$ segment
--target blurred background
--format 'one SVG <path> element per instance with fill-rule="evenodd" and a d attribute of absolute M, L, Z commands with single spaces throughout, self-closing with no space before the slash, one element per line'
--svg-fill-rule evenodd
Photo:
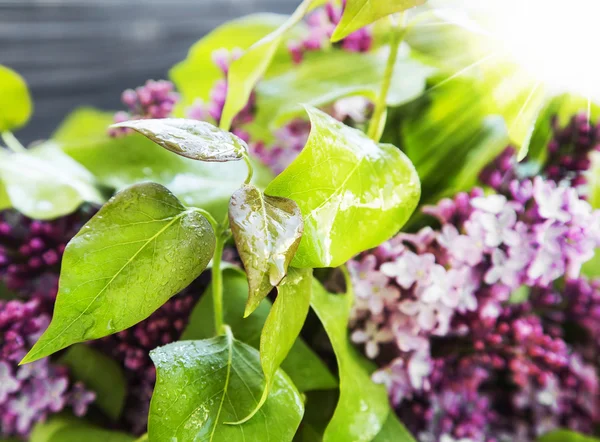
<path fill-rule="evenodd" d="M 124 89 L 141 85 L 148 79 L 166 79 L 168 69 L 177 62 L 184 59 L 190 46 L 208 32 L 224 22 L 254 12 L 291 13 L 297 5 L 298 0 L 28 0 L 0 0 L 0 63 L 12 68 L 25 77 L 31 89 L 35 105 L 35 113 L 27 127 L 17 133 L 22 142 L 28 143 L 49 136 L 68 113 L 78 106 L 89 105 L 107 110 L 121 109 L 120 94 Z"/>

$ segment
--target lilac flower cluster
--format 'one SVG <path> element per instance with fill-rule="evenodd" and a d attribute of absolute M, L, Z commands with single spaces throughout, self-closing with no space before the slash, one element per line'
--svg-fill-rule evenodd
<path fill-rule="evenodd" d="M 51 363 L 48 358 L 23 366 L 18 366 L 19 362 L 44 331 L 50 320 L 49 315 L 44 312 L 39 301 L 33 300 L 25 302 L 15 300 L 11 301 L 0 301 L 0 436 L 27 435 L 35 423 L 42 421 L 50 414 L 58 413 L 70 405 L 77 416 L 85 416 L 89 404 L 95 400 L 95 394 L 86 390 L 82 384 L 70 382 L 65 368 Z"/>
<path fill-rule="evenodd" d="M 309 28 L 309 32 L 308 36 L 300 41 L 293 41 L 288 46 L 291 55 L 295 63 L 301 63 L 304 57 L 305 53 L 310 52 L 319 51 L 328 45 L 331 37 L 337 25 L 341 19 L 343 11 L 346 5 L 346 0 L 343 0 L 342 7 L 336 6 L 334 2 L 327 3 L 324 8 L 317 9 L 316 11 L 309 15 L 306 21 Z M 336 44 L 343 49 L 350 52 L 367 52 L 373 47 L 373 38 L 372 33 L 369 27 L 365 27 L 351 34 Z"/>
<path fill-rule="evenodd" d="M 51 222 L 32 220 L 13 211 L 6 211 L 0 212 L 0 281 L 5 284 L 8 289 L 28 299 L 32 297 L 40 297 L 53 300 L 58 286 L 58 272 L 62 256 L 67 243 L 80 229 L 89 216 L 89 209 L 84 209 L 74 214 Z"/>
<path fill-rule="evenodd" d="M 126 90 L 122 93 L 121 100 L 128 110 L 127 112 L 122 111 L 115 114 L 114 121 L 116 123 L 137 119 L 148 119 L 166 118 L 171 114 L 179 98 L 174 91 L 173 83 L 162 80 L 156 81 L 152 80 L 148 80 L 145 85 L 135 89 L 130 89 Z M 123 128 L 117 129 L 110 129 L 109 134 L 116 137 L 130 133 L 130 130 Z"/>
<path fill-rule="evenodd" d="M 423 210 L 438 220 L 440 228 L 427 227 L 415 234 L 403 234 L 348 263 L 356 293 L 351 339 L 382 367 L 373 378 L 387 386 L 392 402 L 421 442 L 446 441 L 531 441 L 541 434 L 562 426 L 588 434 L 599 421 L 600 391 L 598 375 L 593 366 L 597 358 L 600 306 L 600 283 L 587 281 L 579 275 L 582 264 L 591 259 L 600 242 L 600 211 L 594 211 L 575 188 L 585 165 L 554 158 L 553 153 L 570 148 L 563 137 L 566 132 L 590 133 L 576 117 L 569 128 L 559 131 L 550 146 L 546 170 L 548 177 L 521 178 L 513 148 L 505 150 L 482 174 L 482 181 L 495 191 L 489 194 L 478 188 Z M 576 321 L 589 335 L 585 346 L 566 342 L 569 326 Z M 515 305 L 513 294 L 525 291 L 529 298 Z M 586 138 L 588 154 L 596 144 Z M 555 173 L 555 164 L 570 164 Z"/>
<path fill-rule="evenodd" d="M 92 345 L 113 358 L 123 366 L 128 388 L 123 419 L 127 429 L 137 435 L 144 433 L 146 429 L 148 412 L 156 378 L 155 368 L 149 356 L 149 352 L 157 347 L 179 340 L 186 325 L 192 308 L 198 297 L 191 293 L 201 293 L 201 291 L 188 289 L 170 300 L 146 320 L 128 329 L 100 340 L 92 342 Z"/>

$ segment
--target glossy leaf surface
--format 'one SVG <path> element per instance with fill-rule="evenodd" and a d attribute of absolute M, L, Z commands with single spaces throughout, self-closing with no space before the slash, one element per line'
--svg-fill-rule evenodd
<path fill-rule="evenodd" d="M 304 235 L 292 264 L 296 267 L 334 267 L 342 264 L 358 253 L 378 245 L 395 235 L 408 219 L 416 207 L 420 196 L 420 185 L 418 176 L 411 162 L 394 146 L 374 143 L 361 131 L 348 127 L 317 109 L 307 107 L 312 126 L 310 137 L 304 149 L 295 161 L 268 186 L 265 194 L 293 199 L 301 209 L 304 220 Z"/>
<path fill-rule="evenodd" d="M 317 280 L 313 280 L 313 288 L 311 306 L 321 321 L 330 339 L 338 364 L 340 380 L 340 397 L 333 417 L 326 429 L 323 438 L 323 442 L 349 441 L 370 441 L 378 434 L 383 427 L 390 412 L 387 393 L 384 386 L 373 383 L 369 374 L 359 356 L 352 346 L 348 338 L 348 321 L 353 302 L 352 294 L 338 295 L 328 293 Z"/>
<path fill-rule="evenodd" d="M 10 204 L 0 195 L 0 204 L 4 199 L 4 206 L 12 206 L 27 216 L 36 219 L 53 219 L 73 212 L 84 202 L 102 204 L 105 200 L 96 187 L 95 179 L 89 171 L 62 152 L 52 142 L 26 150 L 28 152 L 9 153 L 0 150 L 0 179 L 3 185 L 5 196 L 9 199 Z"/>
<path fill-rule="evenodd" d="M 373 442 L 416 442 L 415 438 L 410 433 L 397 417 L 393 411 L 391 411 L 382 429 L 373 440 Z"/>
<path fill-rule="evenodd" d="M 187 205 L 200 207 L 210 212 L 216 219 L 221 220 L 226 216 L 231 195 L 239 188 L 247 174 L 247 168 L 245 162 L 212 163 L 190 160 L 167 151 L 139 134 L 118 138 L 110 138 L 107 134 L 107 128 L 112 122 L 112 116 L 92 109 L 81 109 L 70 116 L 54 135 L 54 140 L 59 143 L 65 152 L 88 169 L 102 184 L 120 190 L 133 184 L 145 181 L 153 181 L 165 186 Z M 270 181 L 273 175 L 263 166 L 254 163 L 254 176 L 253 183 L 263 189 Z"/>
<path fill-rule="evenodd" d="M 171 118 L 167 119 L 146 119 L 127 121 L 112 126 L 119 128 L 130 128 L 140 133 L 164 148 L 183 157 L 209 162 L 222 162 L 240 160 L 248 149 L 245 142 L 233 134 L 222 130 L 207 122 L 195 120 Z"/>
<path fill-rule="evenodd" d="M 32 104 L 28 88 L 26 83 L 22 77 L 14 71 L 4 66 L 0 65 L 0 132 L 8 131 L 12 131 L 21 127 L 27 123 L 32 113 Z"/>
<path fill-rule="evenodd" d="M 69 367 L 69 373 L 72 378 L 78 381 L 83 382 L 86 388 L 94 392 L 96 396 L 94 403 L 111 419 L 116 420 L 120 417 L 125 402 L 126 392 L 126 383 L 122 368 L 115 360 L 87 345 L 79 344 L 71 347 L 60 359 L 60 364 Z"/>
<path fill-rule="evenodd" d="M 303 405 L 300 395 L 289 378 L 281 370 L 277 373 L 271 392 L 260 412 L 251 420 L 241 425 L 225 425 L 224 422 L 237 421 L 254 409 L 261 394 L 264 382 L 260 369 L 258 350 L 234 339 L 229 332 L 226 336 L 199 341 L 182 341 L 158 348 L 150 353 L 157 370 L 157 381 L 150 408 L 149 423 L 149 439 L 154 442 L 189 441 L 271 441 L 283 442 L 292 440 L 303 414 Z"/>
<path fill-rule="evenodd" d="M 234 118 L 247 104 L 253 89 L 266 72 L 283 40 L 284 35 L 303 19 L 304 15 L 313 7 L 324 2 L 321 0 L 303 0 L 294 13 L 278 28 L 255 43 L 246 50 L 243 55 L 232 63 L 228 71 L 228 88 L 226 101 L 221 117 L 220 128 L 229 129 Z"/>
<path fill-rule="evenodd" d="M 246 316 L 252 313 L 268 293 L 281 282 L 296 251 L 301 240 L 303 229 L 302 215 L 296 203 L 290 199 L 266 196 L 254 186 L 246 185 L 232 195 L 229 210 L 229 218 L 232 234 L 249 279 L 249 295 L 246 310 Z"/>
<path fill-rule="evenodd" d="M 215 237 L 209 222 L 193 209 L 186 209 L 163 185 L 144 183 L 129 188 L 116 195 L 98 212 L 68 244 L 63 259 L 57 299 L 51 324 L 22 362 L 32 362 L 78 342 L 100 338 L 125 329 L 145 319 L 170 298 L 191 283 L 206 267 L 213 255 L 215 244 Z"/>
<path fill-rule="evenodd" d="M 224 314 L 224 322 L 230 326 L 235 336 L 240 340 L 258 349 L 260 345 L 261 332 L 270 311 L 270 303 L 268 299 L 263 300 L 253 314 L 247 318 L 243 319 L 244 305 L 248 291 L 248 283 L 246 277 L 241 271 L 234 269 L 229 269 L 224 272 L 223 278 L 224 296 L 223 302 Z M 308 347 L 302 339 L 298 337 L 282 364 L 282 368 L 290 377 L 300 392 L 312 390 L 325 390 L 337 388 L 337 381 L 317 355 Z M 182 335 L 182 339 L 205 339 L 216 335 L 214 324 L 213 301 L 211 294 L 212 287 L 210 285 L 201 299 L 195 307 L 190 316 L 189 325 Z"/>
<path fill-rule="evenodd" d="M 382 18 L 398 12 L 400 12 L 425 3 L 426 0 L 347 0 L 343 15 L 332 36 L 332 41 L 336 42 L 346 37 L 352 33 Z"/>

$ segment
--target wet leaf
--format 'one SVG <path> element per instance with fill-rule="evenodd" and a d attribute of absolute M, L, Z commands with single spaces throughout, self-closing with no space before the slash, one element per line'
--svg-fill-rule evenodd
<path fill-rule="evenodd" d="M 293 199 L 301 209 L 305 226 L 304 235 L 291 265 L 298 268 L 339 266 L 358 253 L 378 245 L 395 235 L 408 219 L 416 207 L 420 196 L 420 185 L 418 176 L 411 162 L 394 146 L 374 143 L 363 132 L 346 126 L 319 110 L 307 106 L 312 126 L 310 137 L 304 149 L 294 162 L 268 186 L 265 194 Z"/>
<path fill-rule="evenodd" d="M 341 40 L 356 31 L 382 18 L 398 12 L 404 11 L 413 7 L 423 4 L 427 0 L 347 0 L 343 15 L 340 22 L 335 29 L 331 39 L 334 42 Z"/>
<path fill-rule="evenodd" d="M 227 425 L 223 423 L 238 420 L 254 409 L 264 386 L 264 380 L 261 374 L 258 350 L 236 340 L 229 334 L 204 341 L 186 341 L 170 344 L 152 351 L 151 356 L 157 370 L 157 381 L 151 404 L 149 418 L 149 439 L 154 442 L 187 441 L 212 441 L 265 440 L 282 442 L 291 441 L 301 420 L 304 411 L 301 396 L 283 370 L 278 371 L 271 392 L 262 409 L 253 419 L 241 425 Z"/>
<path fill-rule="evenodd" d="M 126 389 L 126 382 L 122 369 L 116 361 L 91 347 L 82 343 L 71 347 L 59 360 L 60 364 L 69 367 L 70 376 L 75 380 L 83 382 L 87 388 L 96 394 L 95 404 L 109 417 L 113 420 L 117 420 L 120 416 L 125 403 Z"/>
<path fill-rule="evenodd" d="M 112 122 L 112 115 L 91 109 L 80 109 L 67 118 L 53 137 L 66 153 L 83 165 L 104 185 L 120 190 L 133 184 L 145 181 L 152 181 L 164 185 L 188 206 L 200 207 L 210 212 L 216 219 L 221 220 L 226 216 L 231 195 L 239 188 L 247 173 L 247 168 L 245 162 L 207 163 L 193 160 L 172 154 L 139 134 L 134 134 L 120 138 L 110 138 L 107 134 L 107 128 Z M 272 174 L 262 165 L 254 164 L 254 176 L 253 183 L 260 188 L 265 188 L 272 179 Z"/>
<path fill-rule="evenodd" d="M 329 294 L 316 279 L 313 282 L 311 305 L 321 321 L 330 340 L 337 359 L 340 381 L 340 397 L 334 415 L 326 429 L 323 438 L 323 442 L 349 441 L 371 441 L 382 429 L 390 412 L 387 394 L 384 386 L 373 383 L 363 361 L 352 346 L 348 338 L 348 321 L 353 302 L 353 294 Z"/>
<path fill-rule="evenodd" d="M 305 113 L 302 103 L 317 107 L 329 104 L 343 97 L 361 95 L 375 101 L 380 90 L 389 51 L 385 50 L 374 53 L 360 54 L 337 50 L 332 50 L 322 53 L 308 54 L 302 64 L 281 74 L 262 81 L 257 85 L 257 111 L 256 120 L 248 127 L 254 131 L 254 126 L 261 130 L 278 127 L 294 117 Z M 394 70 L 395 75 L 388 98 L 388 105 L 397 106 L 418 97 L 425 90 L 426 80 L 434 70 L 418 62 L 409 58 L 407 53 L 401 54 Z"/>
<path fill-rule="evenodd" d="M 3 183 L 5 194 L 10 202 L 9 206 L 13 207 L 30 218 L 39 219 L 52 219 L 72 213 L 84 202 L 102 204 L 105 200 L 97 188 L 95 180 L 91 173 L 64 153 L 51 142 L 29 149 L 25 152 L 11 153 L 0 151 L 0 179 Z M 6 199 L 2 205 L 7 205 Z M 0 195 L 0 202 L 4 199 Z"/>
<path fill-rule="evenodd" d="M 262 13 L 242 17 L 219 26 L 192 46 L 185 60 L 174 66 L 169 73 L 169 77 L 175 84 L 177 89 L 181 94 L 181 107 L 185 108 L 192 105 L 197 98 L 207 102 L 210 98 L 210 92 L 216 81 L 222 78 L 223 74 L 212 60 L 213 52 L 220 49 L 231 50 L 235 48 L 246 49 L 254 43 L 258 41 L 284 24 L 287 19 L 286 15 Z M 281 46 L 276 52 L 272 63 L 276 65 L 282 64 L 291 65 L 292 62 L 286 47 Z"/>
<path fill-rule="evenodd" d="M 270 303 L 269 299 L 264 299 L 252 315 L 244 319 L 244 305 L 248 291 L 248 284 L 245 274 L 235 269 L 229 269 L 224 272 L 223 278 L 224 294 L 223 304 L 224 314 L 224 322 L 230 326 L 235 336 L 240 340 L 258 349 L 260 344 L 261 333 L 270 310 Z M 326 366 L 320 359 L 301 338 L 297 338 L 282 365 L 283 370 L 289 375 L 299 391 L 322 390 L 335 389 L 338 383 Z M 209 338 L 215 335 L 212 290 L 212 286 L 209 286 L 199 302 L 195 307 L 190 316 L 189 324 L 182 336 L 184 340 Z"/>
<path fill-rule="evenodd" d="M 373 442 L 416 442 L 416 440 L 397 417 L 393 411 L 391 411 L 382 429 L 373 440 Z"/>
<path fill-rule="evenodd" d="M 0 132 L 8 131 L 12 131 L 25 125 L 29 119 L 32 113 L 32 104 L 28 88 L 26 83 L 22 77 L 14 71 L 5 66 L 0 65 Z"/>
<path fill-rule="evenodd" d="M 210 162 L 223 162 L 240 160 L 248 149 L 245 142 L 232 133 L 224 131 L 207 122 L 187 119 L 149 119 L 133 120 L 113 125 L 117 128 L 130 128 L 140 133 L 164 148 L 181 156 L 195 160 Z"/>
<path fill-rule="evenodd" d="M 303 229 L 302 215 L 296 203 L 290 199 L 266 196 L 258 189 L 251 185 L 246 185 L 232 195 L 229 210 L 229 217 L 231 229 L 236 246 L 248 275 L 249 285 L 249 294 L 245 316 L 250 315 L 270 291 L 281 282 L 296 251 L 301 240 Z"/>
<path fill-rule="evenodd" d="M 268 69 L 283 40 L 284 35 L 303 19 L 307 12 L 317 5 L 324 3 L 324 0 L 304 0 L 292 15 L 278 28 L 248 48 L 241 57 L 234 61 L 229 68 L 228 75 L 228 92 L 221 118 L 220 127 L 224 129 L 229 129 L 234 118 L 247 104 L 253 89 Z"/>
<path fill-rule="evenodd" d="M 133 442 L 135 437 L 125 433 L 108 430 L 94 426 L 86 421 L 69 416 L 58 415 L 51 418 L 46 422 L 40 423 L 35 426 L 28 441 L 33 442 L 79 442 L 83 441 L 90 442 Z"/>
<path fill-rule="evenodd" d="M 599 439 L 578 433 L 566 430 L 558 430 L 540 437 L 537 442 L 598 442 Z"/>
<path fill-rule="evenodd" d="M 131 187 L 117 194 L 96 214 L 68 244 L 63 259 L 57 299 L 51 324 L 21 363 L 32 362 L 78 342 L 100 338 L 125 329 L 145 319 L 170 298 L 191 283 L 206 267 L 213 255 L 215 244 L 215 237 L 209 222 L 194 209 L 187 209 L 163 186 L 152 183 L 143 183 Z"/>

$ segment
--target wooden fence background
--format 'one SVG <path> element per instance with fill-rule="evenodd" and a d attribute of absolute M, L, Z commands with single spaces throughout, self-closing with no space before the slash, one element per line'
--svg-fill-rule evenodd
<path fill-rule="evenodd" d="M 0 62 L 20 72 L 30 84 L 35 103 L 35 114 L 30 124 L 17 134 L 24 143 L 49 136 L 65 115 L 79 105 L 91 105 L 105 109 L 120 109 L 119 95 L 123 89 L 140 85 L 148 78 L 158 79 L 165 78 L 169 67 L 184 58 L 190 46 L 207 32 L 227 20 L 254 12 L 269 12 L 290 13 L 300 0 L 0 0 Z"/>

